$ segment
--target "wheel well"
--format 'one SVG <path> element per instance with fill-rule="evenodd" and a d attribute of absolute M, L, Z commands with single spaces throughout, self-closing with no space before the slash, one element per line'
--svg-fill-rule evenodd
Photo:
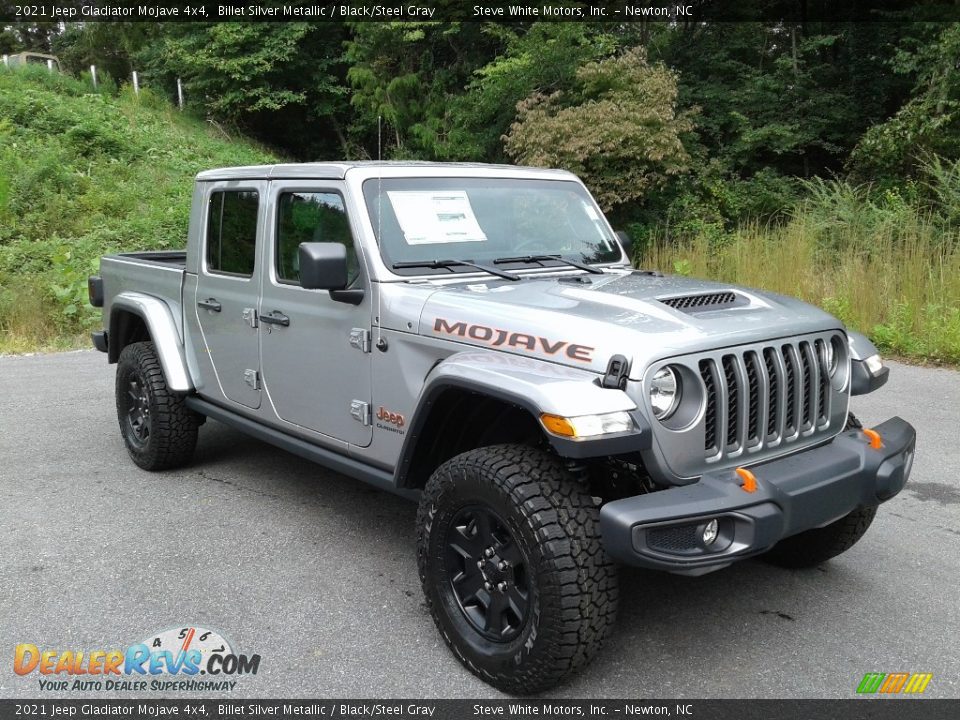
<path fill-rule="evenodd" d="M 445 391 L 431 403 L 428 416 L 422 426 L 416 427 L 416 444 L 402 486 L 406 488 L 422 488 L 431 474 L 440 464 L 459 454 L 480 447 L 504 443 L 520 443 L 538 445 L 546 441 L 539 424 L 527 410 L 503 400 L 467 390 L 451 388 Z"/>
<path fill-rule="evenodd" d="M 108 340 L 108 362 L 116 363 L 123 348 L 130 344 L 141 341 L 150 340 L 149 330 L 143 318 L 137 314 L 125 309 L 116 309 L 111 313 Z"/>

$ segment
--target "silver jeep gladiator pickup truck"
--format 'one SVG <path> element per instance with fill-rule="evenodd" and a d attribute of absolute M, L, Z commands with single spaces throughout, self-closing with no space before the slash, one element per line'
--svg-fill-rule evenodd
<path fill-rule="evenodd" d="M 754 555 L 794 568 L 820 563 L 848 549 L 867 531 L 879 504 L 901 491 L 913 465 L 915 429 L 898 417 L 866 430 L 849 412 L 850 397 L 883 386 L 888 373 L 870 342 L 822 311 L 793 299 L 751 289 L 631 269 L 625 235 L 615 233 L 583 184 L 568 172 L 482 165 L 406 163 L 325 163 L 226 168 L 197 175 L 186 251 L 127 253 L 105 257 L 89 285 L 92 304 L 103 309 L 104 330 L 93 334 L 94 345 L 116 364 L 116 405 L 122 437 L 134 463 L 150 471 L 188 463 L 205 417 L 214 419 L 347 475 L 417 500 L 417 560 L 424 593 L 439 631 L 457 658 L 476 675 L 506 692 L 529 693 L 550 687 L 590 660 L 612 628 L 617 603 L 619 563 L 687 574 L 702 574 Z"/>

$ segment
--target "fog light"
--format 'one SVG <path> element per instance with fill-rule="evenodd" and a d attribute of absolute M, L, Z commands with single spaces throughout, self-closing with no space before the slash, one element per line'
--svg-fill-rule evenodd
<path fill-rule="evenodd" d="M 703 531 L 702 538 L 703 543 L 706 547 L 712 545 L 718 536 L 718 523 L 717 519 L 713 519 L 706 524 Z"/>

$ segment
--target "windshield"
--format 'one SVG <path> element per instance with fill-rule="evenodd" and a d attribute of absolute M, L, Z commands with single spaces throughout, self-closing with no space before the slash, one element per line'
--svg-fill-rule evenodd
<path fill-rule="evenodd" d="M 586 263 L 607 263 L 620 261 L 620 248 L 587 192 L 576 182 L 561 180 L 482 178 L 373 178 L 363 184 L 366 204 L 385 264 L 400 275 L 414 275 L 477 271 L 471 266 L 447 265 L 440 267 L 401 267 L 410 264 L 443 260 L 462 260 L 489 265 L 497 260 L 527 256 L 555 255 Z M 551 261 L 525 261 L 521 258 L 505 265 L 511 267 L 553 265 Z"/>

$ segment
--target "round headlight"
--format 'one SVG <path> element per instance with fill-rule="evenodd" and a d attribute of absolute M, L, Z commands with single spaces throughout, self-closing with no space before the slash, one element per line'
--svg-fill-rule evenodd
<path fill-rule="evenodd" d="M 824 346 L 825 364 L 828 369 L 828 373 L 831 378 L 835 376 L 839 367 L 841 359 L 844 355 L 842 342 L 836 335 Z"/>
<path fill-rule="evenodd" d="M 680 381 L 676 372 L 671 367 L 664 367 L 657 371 L 652 378 L 650 386 L 650 399 L 655 417 L 660 421 L 668 419 L 678 407 L 680 398 Z"/>
<path fill-rule="evenodd" d="M 823 344 L 823 366 L 827 368 L 829 376 L 833 378 L 838 366 L 838 357 L 832 341 Z"/>

